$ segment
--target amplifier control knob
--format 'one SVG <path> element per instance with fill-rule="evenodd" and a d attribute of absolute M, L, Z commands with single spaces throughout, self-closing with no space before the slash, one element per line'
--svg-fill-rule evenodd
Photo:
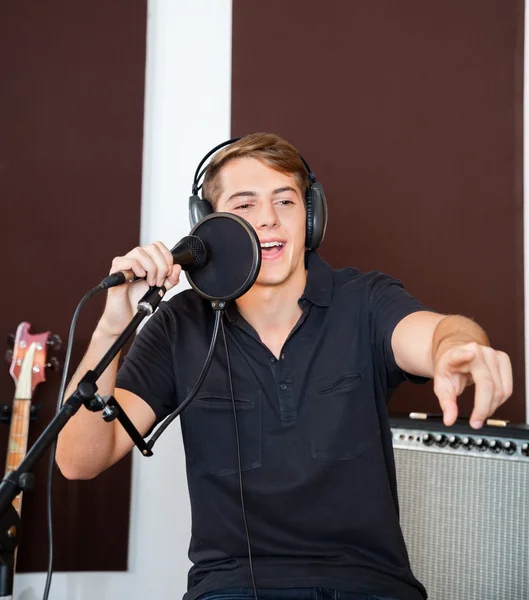
<path fill-rule="evenodd" d="M 510 455 L 514 454 L 516 451 L 516 444 L 511 441 L 507 441 L 503 444 L 503 448 L 504 452 Z"/>
<path fill-rule="evenodd" d="M 474 440 L 470 437 L 466 436 L 462 438 L 461 442 L 464 449 L 469 450 L 475 446 Z"/>
<path fill-rule="evenodd" d="M 499 453 L 502 449 L 502 444 L 500 441 L 496 440 L 492 440 L 489 444 L 489 450 L 494 453 Z"/>
<path fill-rule="evenodd" d="M 433 444 L 434 440 L 433 436 L 431 434 L 427 433 L 424 433 L 422 437 L 422 443 L 427 446 L 429 446 Z"/>
<path fill-rule="evenodd" d="M 475 446 L 478 450 L 483 451 L 488 450 L 486 449 L 490 446 L 487 440 L 482 438 L 478 438 L 475 442 Z"/>
<path fill-rule="evenodd" d="M 521 447 L 521 451 L 524 456 L 529 456 L 529 443 L 525 442 L 526 443 L 523 443 Z"/>
<path fill-rule="evenodd" d="M 448 443 L 448 441 L 447 437 L 443 434 L 436 434 L 434 439 L 437 446 L 443 447 L 444 446 Z"/>
<path fill-rule="evenodd" d="M 454 435 L 450 435 L 448 438 L 448 444 L 453 448 L 457 448 L 460 446 L 461 442 L 460 438 L 459 437 Z"/>

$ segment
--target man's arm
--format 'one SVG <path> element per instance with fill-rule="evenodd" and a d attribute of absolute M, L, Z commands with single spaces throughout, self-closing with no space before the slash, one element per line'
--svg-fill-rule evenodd
<path fill-rule="evenodd" d="M 120 459 L 132 449 L 133 442 L 119 422 L 115 420 L 108 423 L 103 420 L 100 412 L 92 413 L 82 405 L 78 412 L 68 423 L 59 436 L 56 457 L 57 463 L 63 475 L 69 479 L 91 479 Z M 117 356 L 98 380 L 98 392 L 100 396 L 113 395 L 141 434 L 145 435 L 155 421 L 155 414 L 151 407 L 139 397 L 125 390 L 115 389 L 118 358 Z M 90 369 L 94 368 L 102 356 L 116 339 L 96 329 L 88 349 L 77 371 L 70 382 L 65 395 L 65 400 L 74 392 L 81 377 Z"/>
<path fill-rule="evenodd" d="M 470 319 L 458 315 L 446 316 L 424 311 L 420 311 L 409 315 L 399 322 L 392 335 L 392 347 L 396 363 L 403 370 L 411 374 L 434 378 L 434 390 L 439 400 L 444 416 L 444 423 L 451 426 L 457 418 L 457 398 L 468 385 L 476 385 L 474 409 L 470 421 L 472 426 L 478 428 L 512 393 L 512 370 L 510 360 L 507 354 L 490 348 L 488 337 L 480 326 Z"/>
<path fill-rule="evenodd" d="M 132 319 L 139 301 L 149 285 L 165 286 L 167 290 L 178 283 L 182 267 L 173 264 L 172 254 L 163 244 L 157 242 L 142 248 L 136 248 L 123 257 L 116 257 L 112 264 L 111 272 L 132 269 L 138 278 L 145 277 L 145 281 L 138 281 L 113 288 L 108 291 L 106 306 L 102 317 L 93 335 L 87 352 L 68 387 L 65 396 L 66 400 L 76 388 L 79 380 L 87 370 L 94 368 L 103 355 Z M 70 479 L 91 479 L 132 450 L 133 443 L 117 419 L 108 424 L 102 420 L 100 413 L 92 413 L 83 406 L 68 422 L 58 437 L 56 459 L 59 467 L 64 476 Z M 99 395 L 103 396 L 113 394 L 140 433 L 144 436 L 156 420 L 156 416 L 152 408 L 138 396 L 124 389 L 115 389 L 118 360 L 117 356 L 97 381 Z"/>

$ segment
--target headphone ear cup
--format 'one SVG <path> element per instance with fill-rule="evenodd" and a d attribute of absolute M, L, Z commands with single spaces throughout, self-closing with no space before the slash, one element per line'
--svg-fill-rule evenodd
<path fill-rule="evenodd" d="M 212 206 L 208 200 L 200 198 L 198 195 L 194 194 L 189 197 L 189 219 L 191 228 L 198 224 L 201 220 L 210 214 L 214 212 Z"/>
<path fill-rule="evenodd" d="M 307 189 L 306 200 L 307 221 L 306 232 L 306 246 L 308 250 L 316 250 L 320 245 L 323 240 L 325 234 L 327 223 L 327 204 L 325 194 L 321 183 L 315 182 Z"/>

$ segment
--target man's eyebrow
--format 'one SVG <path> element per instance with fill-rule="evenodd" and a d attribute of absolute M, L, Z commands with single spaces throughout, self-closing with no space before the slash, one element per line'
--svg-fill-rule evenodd
<path fill-rule="evenodd" d="M 296 189 L 291 186 L 285 186 L 274 190 L 272 194 L 275 195 L 290 191 L 291 191 L 296 193 Z"/>
<path fill-rule="evenodd" d="M 227 200 L 228 202 L 239 197 L 254 197 L 258 194 L 254 191 L 238 191 L 229 196 Z"/>
<path fill-rule="evenodd" d="M 237 198 L 242 197 L 254 197 L 258 196 L 257 192 L 249 190 L 244 190 L 233 193 L 226 201 L 228 202 Z M 280 194 L 286 192 L 292 192 L 296 193 L 296 189 L 291 186 L 284 186 L 273 190 L 272 195 Z"/>

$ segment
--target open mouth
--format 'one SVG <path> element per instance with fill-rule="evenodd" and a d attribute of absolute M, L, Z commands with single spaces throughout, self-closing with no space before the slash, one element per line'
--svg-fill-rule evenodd
<path fill-rule="evenodd" d="M 262 257 L 272 257 L 278 255 L 284 247 L 286 243 L 277 241 L 270 242 L 261 242 Z"/>

